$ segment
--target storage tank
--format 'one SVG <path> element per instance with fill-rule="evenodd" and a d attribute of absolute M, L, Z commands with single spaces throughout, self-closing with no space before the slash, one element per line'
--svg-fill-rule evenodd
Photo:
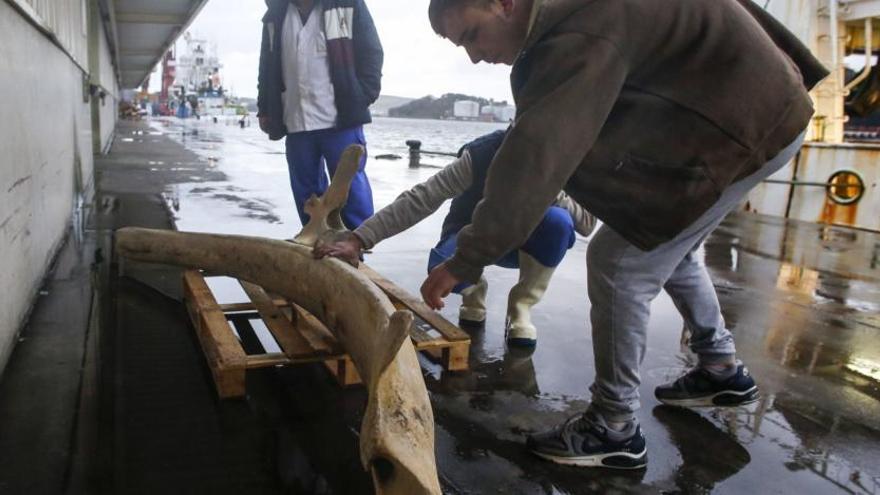
<path fill-rule="evenodd" d="M 457 118 L 474 119 L 478 118 L 480 113 L 480 106 L 478 102 L 469 100 L 459 100 L 454 103 L 453 115 Z"/>
<path fill-rule="evenodd" d="M 516 110 L 515 106 L 509 105 L 498 107 L 498 112 L 496 113 L 496 117 L 499 121 L 504 122 L 509 122 L 515 119 L 516 115 Z"/>

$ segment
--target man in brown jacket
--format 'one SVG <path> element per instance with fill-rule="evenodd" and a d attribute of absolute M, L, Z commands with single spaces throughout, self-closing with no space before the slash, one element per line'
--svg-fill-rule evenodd
<path fill-rule="evenodd" d="M 548 432 L 530 436 L 527 446 L 539 456 L 564 464 L 634 469 L 646 466 L 646 444 L 634 415 L 639 406 L 639 367 L 645 351 L 650 303 L 662 289 L 668 291 L 693 335 L 690 348 L 699 356 L 699 365 L 674 382 L 657 388 L 654 393 L 662 403 L 681 406 L 736 406 L 756 401 L 759 392 L 747 369 L 736 360 L 733 339 L 723 321 L 714 287 L 696 251 L 704 239 L 756 184 L 786 164 L 798 150 L 814 109 L 807 91 L 828 73 L 793 35 L 750 0 L 431 0 L 429 15 L 434 31 L 466 50 L 471 60 L 512 65 L 511 84 L 517 107 L 516 121 L 490 166 L 483 198 L 468 225 L 459 232 L 457 253 L 432 271 L 421 288 L 425 301 L 436 310 L 457 282 L 477 282 L 483 268 L 524 241 L 561 189 L 604 222 L 588 247 L 588 284 L 596 375 L 589 409 Z"/>

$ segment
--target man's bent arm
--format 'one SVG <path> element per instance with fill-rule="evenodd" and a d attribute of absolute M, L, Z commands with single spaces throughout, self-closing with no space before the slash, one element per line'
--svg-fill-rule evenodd
<path fill-rule="evenodd" d="M 459 232 L 457 253 L 446 263 L 446 268 L 459 280 L 477 282 L 484 268 L 525 241 L 594 144 L 621 90 L 627 75 L 627 63 L 618 47 L 604 38 L 580 33 L 565 33 L 541 42 L 531 48 L 527 58 L 535 64 L 518 95 L 517 104 L 520 109 L 516 120 L 490 167 L 483 198 L 476 208 L 471 223 Z"/>
<path fill-rule="evenodd" d="M 353 232 L 362 242 L 364 249 L 369 249 L 379 242 L 400 233 L 416 224 L 433 213 L 448 199 L 454 198 L 464 192 L 472 184 L 472 166 L 469 154 L 466 150 L 461 156 L 432 177 L 400 195 L 390 204 L 369 218 Z"/>

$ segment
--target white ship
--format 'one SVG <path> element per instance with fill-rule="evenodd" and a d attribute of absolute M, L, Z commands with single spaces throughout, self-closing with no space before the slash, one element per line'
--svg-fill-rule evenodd
<path fill-rule="evenodd" d="M 183 37 L 182 41 L 183 45 L 178 51 L 176 59 L 176 68 L 174 85 L 174 93 L 188 103 L 194 114 L 198 116 L 217 117 L 224 115 L 236 115 L 236 109 L 235 105 L 229 105 L 227 91 L 222 82 L 221 71 L 223 66 L 218 57 L 216 44 L 202 38 L 193 37 L 188 31 Z"/>

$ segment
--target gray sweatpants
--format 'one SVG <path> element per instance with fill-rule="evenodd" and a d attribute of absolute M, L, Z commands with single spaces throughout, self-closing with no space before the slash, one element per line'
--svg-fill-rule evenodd
<path fill-rule="evenodd" d="M 691 333 L 691 349 L 705 362 L 728 360 L 735 354 L 733 336 L 725 326 L 715 289 L 705 266 L 695 253 L 705 239 L 732 209 L 738 205 L 752 188 L 781 168 L 795 156 L 803 141 L 803 134 L 754 174 L 730 185 L 712 207 L 678 236 L 650 251 L 641 251 L 603 224 L 591 241 L 587 253 L 589 297 L 592 305 L 591 317 L 596 377 L 592 388 L 592 408 L 611 421 L 629 421 L 639 407 L 640 365 L 644 358 L 651 301 L 664 289 L 668 292 Z"/>

